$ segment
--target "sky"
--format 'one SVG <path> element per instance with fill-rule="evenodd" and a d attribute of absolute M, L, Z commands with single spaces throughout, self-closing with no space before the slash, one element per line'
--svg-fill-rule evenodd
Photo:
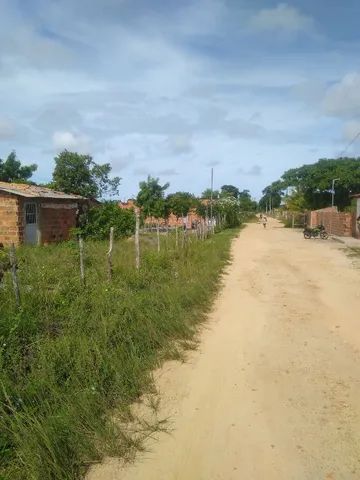
<path fill-rule="evenodd" d="M 122 177 L 119 198 L 124 199 L 137 194 L 139 182 L 149 174 L 171 184 L 169 191 L 184 190 L 199 194 L 209 186 L 212 167 L 216 189 L 224 184 L 233 184 L 259 198 L 264 187 L 281 176 L 285 170 L 326 157 L 337 157 L 360 130 L 360 38 L 358 24 L 360 5 L 359 0 L 301 0 L 285 3 L 268 0 L 0 0 L 0 159 L 15 149 L 22 163 L 38 163 L 38 170 L 33 178 L 37 183 L 51 180 L 55 156 L 64 149 L 91 154 L 97 163 L 111 163 L 113 174 Z M 348 148 L 347 155 L 360 155 L 360 139 Z"/>

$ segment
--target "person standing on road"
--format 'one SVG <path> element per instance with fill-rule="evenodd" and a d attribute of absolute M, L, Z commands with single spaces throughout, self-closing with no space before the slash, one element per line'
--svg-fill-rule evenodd
<path fill-rule="evenodd" d="M 267 217 L 264 215 L 262 219 L 262 223 L 264 228 L 266 228 L 267 222 Z"/>

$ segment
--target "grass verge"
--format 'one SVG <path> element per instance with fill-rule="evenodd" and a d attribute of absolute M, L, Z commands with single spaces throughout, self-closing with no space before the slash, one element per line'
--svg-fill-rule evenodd
<path fill-rule="evenodd" d="M 134 270 L 133 242 L 126 240 L 116 242 L 114 254 L 114 276 L 111 284 L 107 279 L 106 256 L 107 244 L 103 242 L 85 243 L 86 288 L 80 285 L 78 270 L 78 249 L 75 243 L 46 247 L 18 249 L 19 273 L 22 301 L 20 310 L 16 310 L 9 273 L 0 289 L 0 479 L 23 480 L 71 480 L 81 478 L 90 463 L 101 460 L 104 455 L 124 455 L 137 446 L 115 417 L 126 418 L 131 403 L 152 387 L 150 371 L 166 359 L 179 357 L 178 344 L 191 344 L 197 327 L 209 309 L 219 284 L 219 277 L 229 258 L 231 241 L 237 231 L 228 229 L 215 235 L 204 242 L 194 241 L 183 250 L 175 250 L 172 239 L 163 240 L 163 251 L 158 255 L 150 239 L 144 240 L 141 272 Z"/>

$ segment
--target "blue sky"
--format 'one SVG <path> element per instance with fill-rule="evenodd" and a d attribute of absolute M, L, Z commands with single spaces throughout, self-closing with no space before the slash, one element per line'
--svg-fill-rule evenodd
<path fill-rule="evenodd" d="M 39 167 L 34 180 L 44 182 L 51 178 L 54 156 L 63 148 L 92 154 L 96 162 L 111 162 L 114 174 L 122 176 L 121 199 L 137 193 L 138 182 L 150 174 L 171 183 L 170 190 L 187 190 L 198 194 L 209 185 L 211 166 L 215 173 L 215 186 L 230 183 L 249 190 L 258 198 L 263 188 L 289 168 L 339 154 L 360 129 L 360 39 L 359 34 L 360 2 L 353 0 L 306 0 L 284 3 L 268 0 L 166 0 L 0 0 L 0 157 L 4 157 L 14 148 L 24 163 L 37 163 Z M 347 151 L 349 155 L 360 155 L 360 140 Z"/>

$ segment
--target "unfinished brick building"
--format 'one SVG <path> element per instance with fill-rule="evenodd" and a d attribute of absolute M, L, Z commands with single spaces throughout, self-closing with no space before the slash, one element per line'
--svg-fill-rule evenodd
<path fill-rule="evenodd" d="M 61 193 L 47 188 L 32 185 L 0 182 L 0 243 L 7 245 L 12 243 L 19 244 L 47 244 L 69 239 L 70 230 L 76 226 L 77 215 L 80 208 L 87 204 L 87 199 L 78 195 Z"/>
<path fill-rule="evenodd" d="M 356 220 L 357 216 L 356 212 L 342 212 L 338 211 L 337 207 L 329 207 L 309 212 L 310 216 L 310 226 L 313 227 L 320 224 L 324 225 L 325 229 L 331 234 L 339 236 L 352 237 L 359 238 L 359 232 Z"/>
<path fill-rule="evenodd" d="M 195 225 L 202 222 L 203 220 L 197 213 L 195 209 L 191 209 L 186 217 L 181 217 L 177 218 L 172 212 L 167 219 L 158 219 L 151 217 L 147 217 L 145 220 L 145 224 L 151 224 L 155 225 L 159 222 L 161 226 L 176 227 L 176 226 L 181 227 L 186 226 L 186 228 L 191 229 Z M 123 202 L 120 201 L 118 204 L 121 209 L 135 209 L 135 199 L 128 199 L 127 201 Z M 209 201 L 205 199 L 201 199 L 203 204 L 207 204 Z"/>

